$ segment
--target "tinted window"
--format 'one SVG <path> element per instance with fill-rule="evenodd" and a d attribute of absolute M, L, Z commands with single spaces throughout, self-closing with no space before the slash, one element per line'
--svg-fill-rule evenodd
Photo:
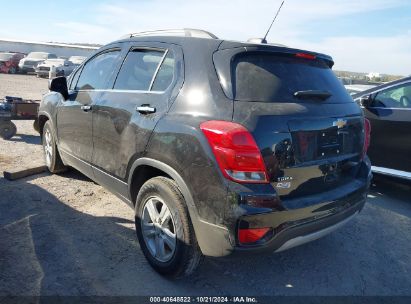
<path fill-rule="evenodd" d="M 78 90 L 107 89 L 107 83 L 110 76 L 113 70 L 116 61 L 120 53 L 117 49 L 116 51 L 112 51 L 103 53 L 95 57 L 86 63 L 82 71 L 77 84 L 75 88 Z"/>
<path fill-rule="evenodd" d="M 173 56 L 172 52 L 168 52 L 168 53 L 161 66 L 158 72 L 154 82 L 151 90 L 154 91 L 165 91 L 169 86 L 172 83 L 174 74 L 175 62 L 174 56 Z"/>
<path fill-rule="evenodd" d="M 129 90 L 141 90 L 145 91 L 149 90 L 151 82 L 153 78 L 158 66 L 163 58 L 164 53 L 163 51 L 143 50 L 134 50 L 129 52 L 122 66 L 115 83 L 114 89 Z"/>
<path fill-rule="evenodd" d="M 301 100 L 294 97 L 294 93 L 298 91 L 315 90 L 327 91 L 331 93 L 331 97 L 327 99 L 327 102 L 352 102 L 352 100 L 341 83 L 336 77 L 325 61 L 318 59 L 314 60 L 285 56 L 275 55 L 263 53 L 248 53 L 237 56 L 234 61 L 232 68 L 234 97 L 236 100 L 249 101 L 274 102 L 298 102 Z"/>
<path fill-rule="evenodd" d="M 54 54 L 49 54 L 48 57 L 50 59 L 56 58 L 58 57 Z"/>
<path fill-rule="evenodd" d="M 405 84 L 379 92 L 376 96 L 373 102 L 373 106 L 376 107 L 399 108 L 411 108 L 411 84 Z"/>

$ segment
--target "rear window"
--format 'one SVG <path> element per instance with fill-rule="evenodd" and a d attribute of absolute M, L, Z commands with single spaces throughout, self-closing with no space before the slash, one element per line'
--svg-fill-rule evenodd
<path fill-rule="evenodd" d="M 337 78 L 324 60 L 318 59 L 313 60 L 293 57 L 286 55 L 285 56 L 253 52 L 255 53 L 243 53 L 236 56 L 233 61 L 231 74 L 232 76 L 233 96 L 235 100 L 246 101 L 271 102 L 297 102 L 302 101 L 293 95 L 298 91 L 314 90 L 327 91 L 333 95 L 326 100 L 326 102 L 352 102 L 352 100 L 341 83 Z"/>
<path fill-rule="evenodd" d="M 130 52 L 129 52 L 122 66 L 115 83 L 114 89 L 127 90 L 136 90 L 147 91 L 150 89 L 150 85 L 159 65 L 163 59 L 164 51 L 149 50 L 143 49 L 136 49 Z"/>

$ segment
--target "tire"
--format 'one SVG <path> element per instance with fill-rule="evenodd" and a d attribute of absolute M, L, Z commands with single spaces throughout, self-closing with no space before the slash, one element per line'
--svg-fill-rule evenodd
<path fill-rule="evenodd" d="M 55 138 L 53 134 L 51 122 L 47 121 L 43 127 L 42 140 L 45 163 L 51 173 L 58 173 L 66 171 L 67 167 L 63 163 L 60 157 L 56 144 Z"/>
<path fill-rule="evenodd" d="M 173 180 L 163 177 L 156 177 L 149 180 L 141 187 L 136 200 L 136 214 L 135 219 L 137 236 L 143 253 L 151 266 L 161 274 L 173 277 L 187 276 L 193 272 L 199 265 L 203 257 L 197 242 L 195 235 L 188 213 L 187 207 L 184 199 L 177 185 Z M 169 213 L 164 209 L 164 205 L 168 209 Z M 174 251 L 172 248 L 174 238 Z M 160 217 L 163 212 L 164 216 Z"/>
<path fill-rule="evenodd" d="M 17 132 L 17 128 L 15 124 L 11 121 L 7 121 L 5 122 L 0 122 L 0 135 L 3 139 L 8 140 L 12 138 L 16 133 Z"/>
<path fill-rule="evenodd" d="M 15 67 L 11 67 L 8 72 L 10 74 L 16 74 L 17 70 Z"/>
<path fill-rule="evenodd" d="M 35 130 L 40 133 L 40 130 L 39 123 L 38 119 L 35 119 L 33 123 L 33 126 L 34 130 Z"/>

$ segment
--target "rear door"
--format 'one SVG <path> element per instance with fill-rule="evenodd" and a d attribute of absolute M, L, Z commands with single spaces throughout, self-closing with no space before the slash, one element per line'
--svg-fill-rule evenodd
<path fill-rule="evenodd" d="M 127 172 L 132 161 L 143 156 L 152 131 L 160 118 L 168 111 L 170 97 L 175 86 L 183 80 L 181 75 L 182 53 L 178 47 L 160 43 L 131 43 L 126 46 L 124 58 L 120 69 L 112 81 L 111 88 L 103 91 L 98 101 L 93 108 L 93 135 L 94 151 L 92 160 L 97 181 L 122 196 L 127 196 Z"/>
<path fill-rule="evenodd" d="M 220 79 L 231 79 L 231 88 L 223 87 L 227 95 L 234 99 L 234 111 L 233 120 L 247 127 L 252 133 L 262 153 L 271 181 L 282 197 L 296 197 L 324 191 L 352 181 L 355 174 L 355 168 L 359 163 L 362 156 L 363 138 L 363 118 L 361 110 L 349 95 L 331 69 L 332 61 L 324 56 L 283 48 L 270 50 L 257 47 L 247 47 L 247 51 L 241 50 L 225 50 L 213 57 Z M 229 68 L 222 67 L 223 63 L 230 63 Z"/>
<path fill-rule="evenodd" d="M 101 95 L 101 90 L 107 88 L 108 81 L 114 69 L 118 63 L 120 51 L 119 47 L 114 47 L 101 52 L 86 62 L 82 69 L 77 71 L 70 83 L 69 99 L 60 104 L 57 111 L 57 127 L 59 148 L 65 159 L 73 166 L 79 169 L 85 174 L 89 176 L 93 176 L 90 164 L 92 157 L 93 146 L 92 135 L 92 117 L 93 107 Z"/>
<path fill-rule="evenodd" d="M 372 129 L 371 136 L 371 143 L 368 154 L 371 160 L 373 166 L 411 172 L 411 91 L 411 82 L 407 82 L 386 88 L 372 95 L 373 99 L 370 106 L 364 109 L 365 115 L 370 120 Z"/>

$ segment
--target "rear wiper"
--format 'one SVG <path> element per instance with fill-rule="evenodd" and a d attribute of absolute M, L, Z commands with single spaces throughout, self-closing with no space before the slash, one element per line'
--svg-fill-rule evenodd
<path fill-rule="evenodd" d="M 315 90 L 307 90 L 303 91 L 298 91 L 293 94 L 296 98 L 303 99 L 316 99 L 325 100 L 332 96 L 332 94 L 331 93 L 327 91 Z"/>

